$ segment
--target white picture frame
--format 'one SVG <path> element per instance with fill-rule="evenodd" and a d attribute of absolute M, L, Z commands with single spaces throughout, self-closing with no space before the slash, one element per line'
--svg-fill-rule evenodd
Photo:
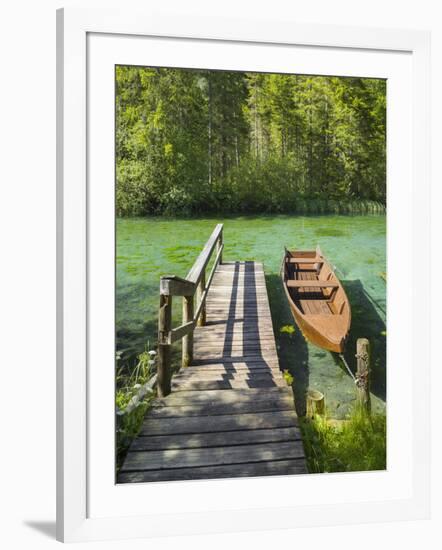
<path fill-rule="evenodd" d="M 359 522 L 425 518 L 429 513 L 429 437 L 428 433 L 429 353 L 429 277 L 411 269 L 403 278 L 390 260 L 396 254 L 390 245 L 401 242 L 399 249 L 411 251 L 406 264 L 414 266 L 413 255 L 429 256 L 429 34 L 421 31 L 382 30 L 299 24 L 274 20 L 162 17 L 128 11 L 65 9 L 57 12 L 57 163 L 58 256 L 57 359 L 57 539 L 64 541 L 75 541 L 247 530 Z M 407 82 L 402 94 L 402 114 L 410 107 L 408 122 L 404 122 L 403 152 L 410 151 L 409 163 L 403 162 L 400 149 L 395 150 L 401 131 L 389 146 L 388 163 L 394 182 L 400 177 L 410 184 L 400 188 L 393 184 L 389 193 L 389 276 L 389 304 L 397 304 L 404 293 L 411 298 L 398 315 L 389 318 L 389 347 L 397 349 L 398 367 L 390 372 L 403 373 L 401 381 L 388 378 L 389 390 L 399 384 L 409 398 L 401 421 L 412 429 L 395 437 L 390 419 L 400 412 L 400 403 L 393 391 L 393 408 L 389 412 L 389 448 L 393 466 L 385 473 L 376 473 L 315 476 L 296 481 L 299 495 L 304 495 L 304 503 L 291 504 L 283 497 L 288 480 L 265 478 L 253 486 L 253 480 L 243 480 L 240 492 L 238 480 L 217 481 L 216 490 L 222 504 L 215 508 L 209 503 L 215 487 L 211 481 L 200 482 L 191 490 L 184 484 L 158 484 L 155 489 L 158 504 L 150 509 L 143 507 L 146 485 L 118 488 L 118 501 L 128 503 L 119 510 L 110 506 L 115 487 L 106 487 L 109 478 L 101 480 L 96 464 L 113 460 L 99 454 L 96 419 L 106 424 L 102 432 L 110 434 L 113 429 L 113 414 L 101 414 L 96 410 L 109 411 L 109 383 L 97 392 L 94 380 L 98 367 L 91 354 L 90 330 L 96 321 L 91 299 L 97 274 L 90 274 L 91 256 L 95 254 L 94 239 L 109 233 L 109 212 L 95 210 L 90 182 L 101 169 L 114 165 L 106 147 L 94 149 L 94 120 L 105 125 L 106 113 L 94 108 L 94 92 L 89 85 L 96 67 L 105 67 L 106 63 L 95 63 L 91 45 L 98 36 L 110 41 L 102 53 L 125 49 L 123 63 L 140 63 L 129 43 L 134 40 L 155 42 L 180 41 L 193 44 L 216 45 L 216 49 L 240 50 L 254 45 L 265 52 L 282 47 L 321 53 L 332 63 L 345 54 L 355 59 L 384 56 L 397 57 L 385 74 L 392 74 L 405 55 L 408 60 L 398 72 Z M 378 500 L 374 494 L 355 500 L 337 497 L 337 487 L 350 491 L 356 480 L 366 489 L 382 484 L 390 489 Z M 330 495 L 320 503 L 307 501 L 307 486 L 315 484 Z M 259 493 L 274 495 L 272 506 L 260 502 Z M 388 120 L 397 130 L 400 126 L 399 111 Z M 372 75 L 361 61 L 360 76 Z M 95 233 L 97 212 L 100 216 L 101 233 Z M 412 345 L 411 333 L 420 342 L 419 349 Z M 109 333 L 92 332 L 96 336 L 108 339 Z M 252 494 L 251 504 L 239 494 Z M 414 293 L 419 275 L 419 296 Z M 247 52 L 256 62 L 258 53 Z M 190 51 L 187 65 L 193 66 Z M 97 151 L 101 164 L 95 161 Z M 401 340 L 407 343 L 399 350 Z"/>

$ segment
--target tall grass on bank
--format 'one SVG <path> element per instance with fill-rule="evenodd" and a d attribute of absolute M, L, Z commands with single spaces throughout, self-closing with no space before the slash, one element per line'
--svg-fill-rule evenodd
<path fill-rule="evenodd" d="M 354 408 L 345 421 L 333 421 L 324 417 L 316 416 L 313 420 L 305 419 L 301 420 L 301 428 L 309 473 L 369 471 L 386 470 L 386 415 L 380 413 L 369 416 L 359 408 Z"/>
<path fill-rule="evenodd" d="M 115 396 L 117 427 L 116 436 L 116 462 L 118 471 L 122 465 L 128 449 L 134 437 L 139 433 L 145 414 L 149 407 L 154 395 L 152 391 L 147 391 L 144 387 L 153 375 L 155 370 L 155 352 L 146 350 L 138 356 L 138 361 L 135 367 L 129 375 L 126 374 L 126 369 L 122 366 L 118 366 L 116 378 L 116 392 Z M 120 358 L 117 353 L 117 365 Z"/>

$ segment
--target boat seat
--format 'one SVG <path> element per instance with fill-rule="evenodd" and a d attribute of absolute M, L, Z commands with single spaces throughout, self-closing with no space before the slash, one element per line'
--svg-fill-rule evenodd
<path fill-rule="evenodd" d="M 303 288 L 307 287 L 316 288 L 339 288 L 339 283 L 330 281 L 310 280 L 287 280 L 287 288 Z"/>
<path fill-rule="evenodd" d="M 302 257 L 292 257 L 290 258 L 289 259 L 289 263 L 302 263 L 307 264 L 324 263 L 324 259 L 319 257 L 313 257 L 315 258 L 309 257 L 304 258 Z"/>

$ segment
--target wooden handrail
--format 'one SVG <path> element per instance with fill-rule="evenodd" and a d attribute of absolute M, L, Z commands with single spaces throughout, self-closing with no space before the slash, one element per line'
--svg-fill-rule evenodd
<path fill-rule="evenodd" d="M 200 300 L 194 320 L 196 323 L 203 309 L 205 309 L 205 303 L 207 296 L 217 265 L 221 262 L 221 258 L 224 245 L 222 244 L 219 249 L 213 266 L 206 285 L 204 290 L 201 295 Z"/>
<path fill-rule="evenodd" d="M 157 387 L 159 396 L 166 396 L 171 390 L 171 352 L 170 345 L 179 340 L 183 339 L 182 354 L 182 366 L 187 367 L 193 359 L 193 333 L 197 324 L 201 326 L 205 324 L 206 316 L 205 305 L 209 289 L 218 265 L 222 263 L 223 241 L 223 224 L 218 224 L 215 228 L 185 279 L 173 275 L 161 277 L 160 282 L 160 301 L 158 335 L 158 380 Z M 180 326 L 172 329 L 172 296 L 183 296 L 183 320 Z M 208 279 L 206 284 L 206 268 L 216 247 L 216 256 Z M 196 293 L 198 297 L 196 311 L 194 313 L 194 297 Z"/>
<path fill-rule="evenodd" d="M 210 259 L 212 253 L 216 245 L 220 238 L 222 239 L 223 224 L 217 224 L 217 225 L 211 235 L 197 259 L 188 273 L 186 279 L 194 284 L 198 284 L 201 277 L 203 271 L 206 267 Z"/>
<path fill-rule="evenodd" d="M 163 276 L 160 280 L 160 294 L 174 296 L 184 296 L 193 295 L 196 289 L 196 285 L 188 280 L 175 276 Z"/>

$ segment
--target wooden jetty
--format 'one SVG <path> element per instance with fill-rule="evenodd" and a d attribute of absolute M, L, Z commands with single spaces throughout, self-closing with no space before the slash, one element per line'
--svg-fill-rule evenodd
<path fill-rule="evenodd" d="M 294 407 L 293 392 L 284 379 L 280 370 L 273 331 L 267 292 L 262 264 L 253 261 L 222 263 L 223 233 L 221 223 L 215 230 L 186 278 L 163 277 L 160 285 L 158 395 L 146 415 L 140 434 L 133 442 L 118 476 L 118 483 L 244 477 L 307 473 L 304 451 Z M 183 367 L 171 378 L 170 346 L 179 339 L 183 340 Z M 171 304 L 174 296 L 183 296 L 183 324 L 176 328 L 171 327 Z M 217 254 L 206 284 L 205 272 L 214 250 Z M 194 295 L 197 303 L 194 313 Z"/>

